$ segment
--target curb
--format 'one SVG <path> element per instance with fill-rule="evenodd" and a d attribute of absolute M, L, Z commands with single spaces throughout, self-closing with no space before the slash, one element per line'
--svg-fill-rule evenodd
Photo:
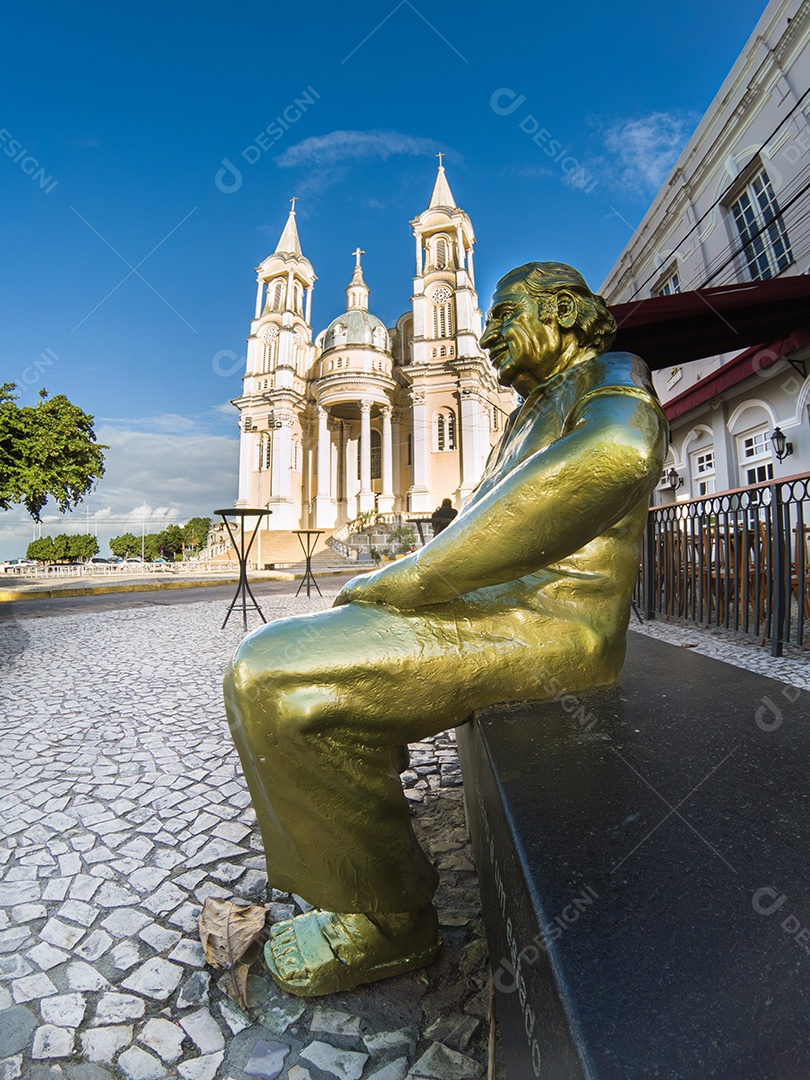
<path fill-rule="evenodd" d="M 70 597 L 151 591 L 187 588 L 195 588 L 238 584 L 239 578 L 235 576 L 213 580 L 202 580 L 162 581 L 79 586 L 73 587 L 21 586 L 17 589 L 0 589 L 0 604 L 31 599 Z M 249 583 L 254 585 L 263 581 L 294 581 L 305 576 L 303 571 L 299 573 L 276 572 L 257 578 L 248 578 Z M 346 570 L 325 570 L 317 575 L 318 579 L 331 576 L 345 576 Z"/>

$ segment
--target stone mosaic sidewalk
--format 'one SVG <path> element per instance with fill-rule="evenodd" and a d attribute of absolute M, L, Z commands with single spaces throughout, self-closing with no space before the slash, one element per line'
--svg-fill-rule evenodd
<path fill-rule="evenodd" d="M 226 996 L 227 979 L 205 965 L 196 922 L 207 896 L 265 904 L 273 920 L 307 908 L 301 899 L 268 891 L 259 831 L 223 716 L 220 685 L 223 667 L 242 634 L 234 620 L 221 632 L 222 603 L 203 601 L 174 607 L 144 607 L 0 622 L 2 732 L 0 736 L 0 1080 L 121 1080 L 283 1078 L 291 1080 L 398 1080 L 405 1077 L 460 1078 L 484 1076 L 488 1037 L 488 975 L 476 880 L 467 849 L 458 765 L 451 733 L 412 748 L 411 766 L 404 778 L 418 833 L 443 873 L 437 901 L 446 945 L 441 958 L 431 969 L 309 1003 L 278 992 L 257 961 L 249 978 L 249 1010 L 246 1015 Z M 328 606 L 332 595 L 323 598 L 262 601 L 268 618 Z"/>

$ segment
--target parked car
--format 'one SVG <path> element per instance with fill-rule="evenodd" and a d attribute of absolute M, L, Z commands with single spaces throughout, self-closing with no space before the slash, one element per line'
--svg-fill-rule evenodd
<path fill-rule="evenodd" d="M 4 566 L 4 572 L 14 572 L 25 567 L 32 567 L 36 565 L 34 561 L 27 559 L 13 559 L 7 561 Z"/>
<path fill-rule="evenodd" d="M 96 556 L 90 558 L 86 560 L 86 565 L 110 565 L 111 560 L 101 557 Z"/>

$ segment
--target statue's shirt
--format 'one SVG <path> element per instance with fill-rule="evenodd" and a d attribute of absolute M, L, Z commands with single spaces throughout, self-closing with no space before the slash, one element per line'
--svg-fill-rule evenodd
<path fill-rule="evenodd" d="M 666 430 L 666 420 L 656 396 L 648 368 L 638 357 L 628 353 L 607 353 L 561 372 L 534 390 L 508 420 L 501 441 L 493 448 L 480 482 L 465 506 L 470 506 L 485 496 L 526 460 L 553 446 L 577 425 L 588 402 L 596 398 L 635 397 L 645 415 L 651 410 L 658 422 L 649 426 L 659 433 Z M 647 502 L 646 497 L 607 530 L 568 556 L 516 581 L 479 591 L 504 593 L 504 600 L 534 607 L 539 602 L 545 613 L 581 605 L 584 598 L 628 598 L 638 570 L 639 544 L 646 518 Z M 575 511 L 561 483 L 559 512 L 562 518 Z M 587 483 L 599 484 L 599 460 L 588 462 Z M 622 462 L 611 458 L 606 446 L 607 467 L 620 470 Z M 650 443 L 651 458 L 657 457 L 656 446 Z M 560 483 L 552 474 L 548 484 Z M 582 462 L 571 463 L 581 469 Z"/>

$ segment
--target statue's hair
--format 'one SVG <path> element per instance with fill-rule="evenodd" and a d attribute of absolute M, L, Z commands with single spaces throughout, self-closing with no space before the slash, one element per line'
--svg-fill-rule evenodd
<path fill-rule="evenodd" d="M 594 348 L 601 354 L 609 349 L 617 333 L 617 325 L 602 296 L 591 292 L 581 274 L 570 265 L 554 262 L 530 262 L 514 269 L 502 278 L 498 285 L 509 283 L 523 288 L 540 306 L 541 317 L 546 318 L 557 312 L 550 306 L 550 297 L 562 290 L 568 291 L 574 296 L 577 307 L 577 325 L 581 346 Z"/>

